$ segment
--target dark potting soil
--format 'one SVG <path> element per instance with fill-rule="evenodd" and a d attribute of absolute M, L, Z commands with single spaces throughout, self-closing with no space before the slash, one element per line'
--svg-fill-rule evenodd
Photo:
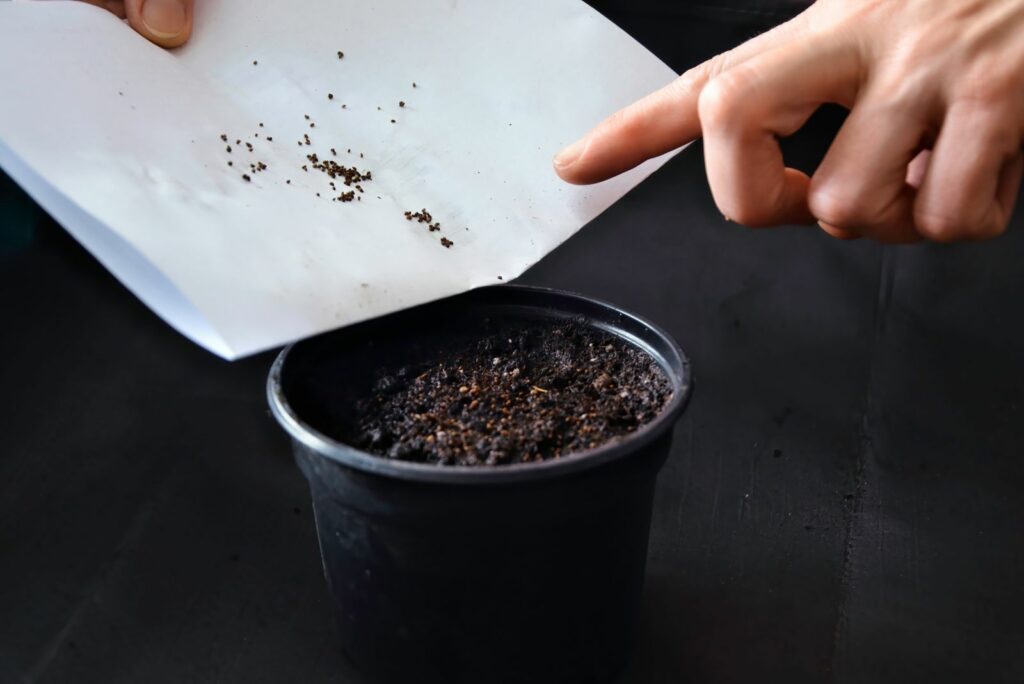
<path fill-rule="evenodd" d="M 590 449 L 625 436 L 652 420 L 672 397 L 669 379 L 650 355 L 615 336 L 575 321 L 518 328 L 486 337 L 431 363 L 380 376 L 370 396 L 358 403 L 356 446 L 383 457 L 442 465 L 503 465 L 544 460 Z"/>

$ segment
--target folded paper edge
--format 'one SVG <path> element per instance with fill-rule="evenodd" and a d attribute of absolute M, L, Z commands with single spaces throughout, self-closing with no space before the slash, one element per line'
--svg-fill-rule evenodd
<path fill-rule="evenodd" d="M 233 360 L 241 356 L 215 329 L 207 318 L 189 298 L 158 268 L 135 247 L 49 183 L 0 138 L 0 167 L 35 201 L 66 230 L 123 285 L 170 326 L 198 345 L 227 360 Z"/>

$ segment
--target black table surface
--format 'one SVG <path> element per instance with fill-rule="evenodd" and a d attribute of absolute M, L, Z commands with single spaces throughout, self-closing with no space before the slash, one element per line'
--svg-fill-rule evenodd
<path fill-rule="evenodd" d="M 1000 240 L 985 244 L 897 247 L 838 242 L 809 227 L 753 231 L 723 222 L 709 196 L 699 144 L 687 150 L 521 279 L 598 296 L 654 319 L 678 339 L 694 360 L 698 387 L 658 481 L 639 645 L 623 683 L 726 682 L 1024 681 L 1024 318 L 1024 214 Z M 0 384 L 0 682 L 360 682 L 338 649 L 304 484 L 262 396 L 270 353 L 229 364 L 185 341 L 148 311 L 8 180 L 0 176 Z M 623 1 L 604 8 L 679 69 L 758 28 L 756 12 L 728 26 L 698 6 L 670 32 L 665 9 L 630 12 Z M 811 168 L 841 116 L 827 111 L 789 143 L 788 156 Z"/>

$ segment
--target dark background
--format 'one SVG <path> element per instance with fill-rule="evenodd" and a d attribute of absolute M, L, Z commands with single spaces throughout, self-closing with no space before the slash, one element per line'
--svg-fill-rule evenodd
<path fill-rule="evenodd" d="M 723 222 L 709 197 L 699 143 L 681 155 L 521 279 L 601 297 L 653 319 L 674 334 L 694 360 L 699 385 L 658 484 L 640 646 L 624 682 L 1024 682 L 1024 492 L 1024 320 L 1024 221 L 1019 214 L 1007 236 L 987 244 L 899 247 L 837 242 L 808 227 L 753 231 Z M 262 386 L 272 354 L 223 363 L 176 334 L 149 312 L 8 180 L 0 175 L 0 430 L 0 682 L 358 681 L 338 651 L 303 480 L 290 459 L 287 442 L 265 409 Z M 689 4 L 616 0 L 596 4 L 679 71 L 762 30 L 793 10 L 793 2 Z M 788 159 L 812 169 L 842 113 L 826 110 L 787 146 Z"/>

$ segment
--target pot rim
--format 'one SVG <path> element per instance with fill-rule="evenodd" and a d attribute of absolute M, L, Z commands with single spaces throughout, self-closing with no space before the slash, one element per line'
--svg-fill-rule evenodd
<path fill-rule="evenodd" d="M 554 478 L 559 476 L 586 471 L 621 459 L 646 447 L 672 428 L 689 401 L 694 384 L 690 360 L 671 336 L 659 326 L 640 316 L 633 314 L 603 300 L 557 289 L 515 284 L 490 286 L 504 291 L 515 290 L 527 296 L 551 295 L 592 305 L 631 320 L 645 330 L 646 338 L 661 341 L 667 354 L 658 353 L 646 340 L 613 326 L 603 326 L 593 320 L 587 323 L 624 339 L 654 357 L 675 387 L 672 398 L 655 419 L 634 432 L 595 448 L 544 461 L 496 466 L 447 466 L 390 459 L 367 452 L 325 435 L 302 420 L 291 407 L 284 395 L 281 377 L 289 356 L 302 340 L 288 345 L 276 357 L 267 378 L 267 398 L 273 415 L 294 441 L 312 451 L 341 465 L 376 476 L 426 483 L 470 485 L 503 484 Z M 570 315 L 578 312 L 540 303 L 537 308 Z M 677 375 L 672 367 L 677 364 L 680 371 Z"/>

